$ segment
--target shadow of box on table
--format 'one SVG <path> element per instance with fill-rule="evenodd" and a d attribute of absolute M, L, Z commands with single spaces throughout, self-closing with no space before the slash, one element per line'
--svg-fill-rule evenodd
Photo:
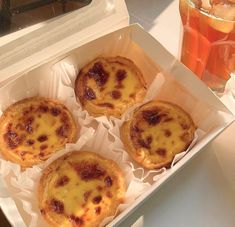
<path fill-rule="evenodd" d="M 45 21 L 61 15 L 83 7 L 89 4 L 93 0 L 0 0 L 0 37 L 9 33 L 13 32 L 31 25 Z"/>
<path fill-rule="evenodd" d="M 1 209 L 0 210 L 0 227 L 11 227 L 11 226 L 3 213 Z"/>

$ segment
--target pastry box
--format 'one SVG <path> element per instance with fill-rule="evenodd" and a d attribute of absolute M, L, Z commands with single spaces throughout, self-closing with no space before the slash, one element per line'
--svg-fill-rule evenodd
<path fill-rule="evenodd" d="M 0 157 L 0 171 L 1 175 L 0 188 L 0 205 L 12 226 L 47 226 L 41 216 L 37 206 L 36 192 L 37 182 L 43 168 L 58 157 L 69 151 L 79 149 L 92 149 L 96 152 L 119 163 L 125 173 L 126 181 L 128 186 L 127 190 L 126 201 L 118 207 L 117 216 L 106 219 L 102 224 L 109 226 L 117 226 L 156 191 L 185 165 L 190 164 L 190 160 L 200 152 L 204 147 L 233 122 L 235 118 L 213 93 L 157 41 L 137 24 L 129 25 L 128 13 L 124 1 L 116 0 L 107 0 L 103 1 L 93 0 L 91 4 L 81 9 L 49 22 L 39 28 L 24 35 L 20 35 L 13 41 L 5 43 L 0 49 L 0 107 L 1 113 L 11 104 L 24 98 L 35 96 L 44 96 L 62 101 L 72 112 L 79 126 L 79 137 L 75 144 L 67 144 L 66 148 L 55 154 L 43 164 L 21 171 L 20 167 Z M 190 114 L 198 129 L 195 134 L 195 138 L 188 150 L 177 155 L 169 169 L 163 168 L 159 170 L 147 170 L 142 168 L 129 157 L 120 139 L 119 127 L 125 119 L 109 119 L 103 116 L 95 118 L 91 116 L 77 103 L 73 90 L 76 76 L 79 70 L 90 61 L 99 56 L 122 56 L 132 60 L 141 71 L 147 83 L 147 93 L 143 101 L 158 99 L 172 102 L 180 106 Z M 126 119 L 134 109 L 130 109 L 125 114 Z"/>

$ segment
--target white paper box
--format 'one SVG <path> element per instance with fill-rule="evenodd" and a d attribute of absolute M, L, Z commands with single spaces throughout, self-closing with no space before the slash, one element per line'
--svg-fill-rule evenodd
<path fill-rule="evenodd" d="M 17 32 L 21 34 L 11 34 L 3 38 L 4 45 L 0 48 L 0 82 L 6 80 L 14 75 L 14 77 L 18 76 L 24 72 L 26 72 L 33 68 L 46 62 L 50 59 L 56 58 L 81 45 L 96 38 L 129 24 L 129 17 L 124 0 L 92 0 L 92 2 L 87 6 L 58 18 L 45 25 L 22 36 L 25 33 Z M 12 36 L 17 38 L 11 42 Z"/>
<path fill-rule="evenodd" d="M 34 83 L 30 83 L 30 77 L 37 77 L 41 80 L 46 77 L 51 76 L 52 66 L 57 62 L 62 61 L 74 65 L 79 69 L 87 62 L 100 55 L 111 56 L 121 55 L 132 59 L 141 70 L 145 76 L 149 85 L 159 71 L 163 73 L 166 80 L 158 93 L 157 98 L 173 102 L 184 108 L 192 117 L 197 126 L 206 132 L 205 136 L 199 140 L 195 146 L 177 163 L 156 181 L 149 190 L 144 193 L 130 206 L 112 221 L 108 226 L 116 226 L 126 217 L 130 214 L 166 181 L 171 177 L 203 148 L 208 143 L 234 121 L 234 117 L 226 107 L 208 90 L 206 86 L 193 75 L 194 74 L 181 64 L 170 54 L 150 35 L 137 25 L 131 25 L 104 36 L 96 39 L 101 34 L 96 34 L 91 37 L 91 33 L 95 26 L 91 29 L 87 28 L 77 33 L 80 34 L 85 34 L 84 39 L 78 39 L 76 31 L 73 35 L 66 37 L 52 45 L 46 46 L 46 43 L 42 43 L 46 49 L 40 50 L 32 50 L 14 55 L 14 51 L 9 51 L 9 48 L 14 46 L 17 50 L 17 42 L 0 48 L 0 77 L 4 83 L 0 89 L 0 94 L 1 102 L 3 106 L 8 103 L 8 99 L 11 95 L 11 90 L 15 90 L 19 87 L 23 87 L 25 83 L 29 83 L 32 87 L 32 91 L 38 85 Z M 20 226 L 15 217 L 19 214 L 15 210 L 14 203 L 8 199 L 0 199 L 2 209 L 6 214 L 8 218 L 14 226 Z M 0 187 L 0 196 L 8 197 L 7 189 Z M 15 99 L 23 98 L 26 95 L 21 88 L 20 93 Z M 20 49 L 27 46 L 28 42 L 24 43 L 20 43 Z M 47 34 L 53 38 L 53 34 L 48 30 Z M 44 37 L 44 42 L 48 38 Z M 5 55 L 6 60 L 2 62 L 4 58 Z M 28 38 L 24 36 L 22 39 Z"/>

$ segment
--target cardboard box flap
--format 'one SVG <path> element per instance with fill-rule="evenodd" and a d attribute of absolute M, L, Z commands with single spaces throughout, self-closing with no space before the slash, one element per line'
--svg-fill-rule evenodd
<path fill-rule="evenodd" d="M 63 73 L 68 71 L 63 69 L 72 69 L 73 76 L 66 74 L 64 82 L 66 86 L 67 94 L 73 94 L 74 82 L 77 75 L 77 69 L 81 69 L 86 63 L 98 56 L 123 56 L 133 60 L 141 71 L 149 86 L 153 80 L 163 77 L 164 81 L 153 98 L 165 100 L 169 99 L 178 104 L 190 114 L 195 123 L 203 133 L 197 142 L 184 157 L 171 168 L 166 170 L 155 182 L 149 181 L 152 187 L 145 191 L 142 191 L 140 197 L 134 200 L 132 204 L 120 213 L 108 226 L 116 226 L 157 190 L 165 182 L 169 179 L 192 158 L 199 153 L 202 148 L 219 134 L 230 124 L 234 121 L 234 117 L 212 93 L 186 68 L 171 55 L 166 51 L 164 47 L 138 25 L 132 25 L 101 37 L 91 42 L 83 41 L 84 45 L 79 44 L 80 46 L 71 50 L 56 58 L 52 57 L 47 63 L 31 70 L 27 69 L 27 73 L 10 82 L 4 86 L 0 87 L 0 107 L 3 110 L 11 104 L 26 97 L 30 97 L 41 94 L 40 92 L 45 91 L 49 93 L 48 97 L 59 97 L 54 95 L 59 87 L 58 80 L 61 71 L 56 72 L 54 71 L 60 69 Z M 32 202 L 31 198 L 26 204 L 15 207 L 10 214 L 6 213 L 9 219 L 13 219 L 16 217 L 15 213 L 20 212 L 27 226 L 33 226 L 28 223 L 33 217 L 31 210 L 26 210 Z M 69 96 L 63 94 L 59 92 L 61 100 L 66 100 Z M 8 206 L 5 204 L 1 205 L 4 213 Z M 67 66 L 61 69 L 61 64 Z M 26 191 L 20 184 L 20 189 Z M 20 194 L 12 193 L 16 197 Z M 23 186 L 30 190 L 28 185 Z M 18 198 L 12 197 L 16 202 Z M 64 40 L 59 44 L 63 43 L 68 40 Z M 40 227 L 46 225 L 36 225 Z M 45 87 L 46 84 L 51 86 Z M 27 211 L 26 215 L 22 214 Z M 152 88 L 156 89 L 156 85 Z M 37 206 L 34 207 L 38 210 Z M 69 78 L 68 82 L 65 82 Z M 15 226 L 21 226 L 16 224 Z"/>
<path fill-rule="evenodd" d="M 6 80 L 33 68 L 53 57 L 59 56 L 66 52 L 87 42 L 99 37 L 109 32 L 129 24 L 129 17 L 124 0 L 106 0 L 102 1 L 98 0 L 93 0 L 89 5 L 52 21 L 44 26 L 0 47 L 0 82 L 6 81 Z"/>
<path fill-rule="evenodd" d="M 232 114 L 225 106 L 222 102 L 219 101 L 217 96 L 212 92 L 208 92 L 208 87 L 200 80 L 194 75 L 194 73 L 177 60 L 173 55 L 166 51 L 163 51 L 164 47 L 152 37 L 149 33 L 143 32 L 144 29 L 137 25 L 130 26 L 130 30 L 131 28 L 133 33 L 132 38 L 139 46 L 143 48 L 150 58 L 163 69 L 166 73 L 171 72 L 169 76 L 173 75 L 178 82 L 179 82 L 188 90 L 195 96 L 200 96 L 202 101 L 209 105 L 213 105 L 215 109 L 221 110 L 229 114 Z M 206 100 L 203 98 L 206 97 Z"/>

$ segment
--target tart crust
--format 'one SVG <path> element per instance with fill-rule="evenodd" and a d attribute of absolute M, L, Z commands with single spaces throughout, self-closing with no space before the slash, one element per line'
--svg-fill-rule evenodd
<path fill-rule="evenodd" d="M 142 166 L 148 169 L 158 169 L 164 167 L 169 167 L 175 155 L 186 150 L 193 140 L 196 127 L 189 114 L 185 112 L 182 108 L 172 103 L 161 101 L 150 101 L 135 111 L 131 120 L 124 122 L 120 130 L 121 138 L 127 151 L 134 160 Z"/>
<path fill-rule="evenodd" d="M 13 104 L 6 109 L 0 119 L 0 151 L 3 156 L 7 160 L 20 164 L 22 168 L 30 167 L 34 165 L 42 162 L 49 158 L 54 153 L 64 147 L 66 143 L 75 142 L 77 135 L 77 127 L 72 115 L 68 109 L 61 103 L 59 101 L 41 97 L 33 97 L 31 98 L 27 98 Z"/>
<path fill-rule="evenodd" d="M 41 213 L 48 223 L 53 226 L 67 227 L 71 227 L 75 226 L 80 227 L 89 227 L 98 226 L 104 218 L 115 215 L 118 205 L 123 202 L 125 196 L 126 188 L 124 177 L 119 167 L 114 161 L 106 159 L 96 153 L 85 151 L 73 151 L 59 158 L 49 165 L 43 172 L 39 185 L 38 192 L 39 206 Z"/>
<path fill-rule="evenodd" d="M 126 111 L 126 109 L 132 106 L 136 103 L 140 103 L 143 99 L 146 92 L 146 85 L 142 73 L 132 61 L 123 57 L 118 56 L 116 57 L 99 57 L 89 63 L 80 70 L 75 82 L 75 93 L 81 104 L 91 115 L 96 116 L 106 115 L 107 116 L 114 116 L 120 118 L 122 114 Z"/>

